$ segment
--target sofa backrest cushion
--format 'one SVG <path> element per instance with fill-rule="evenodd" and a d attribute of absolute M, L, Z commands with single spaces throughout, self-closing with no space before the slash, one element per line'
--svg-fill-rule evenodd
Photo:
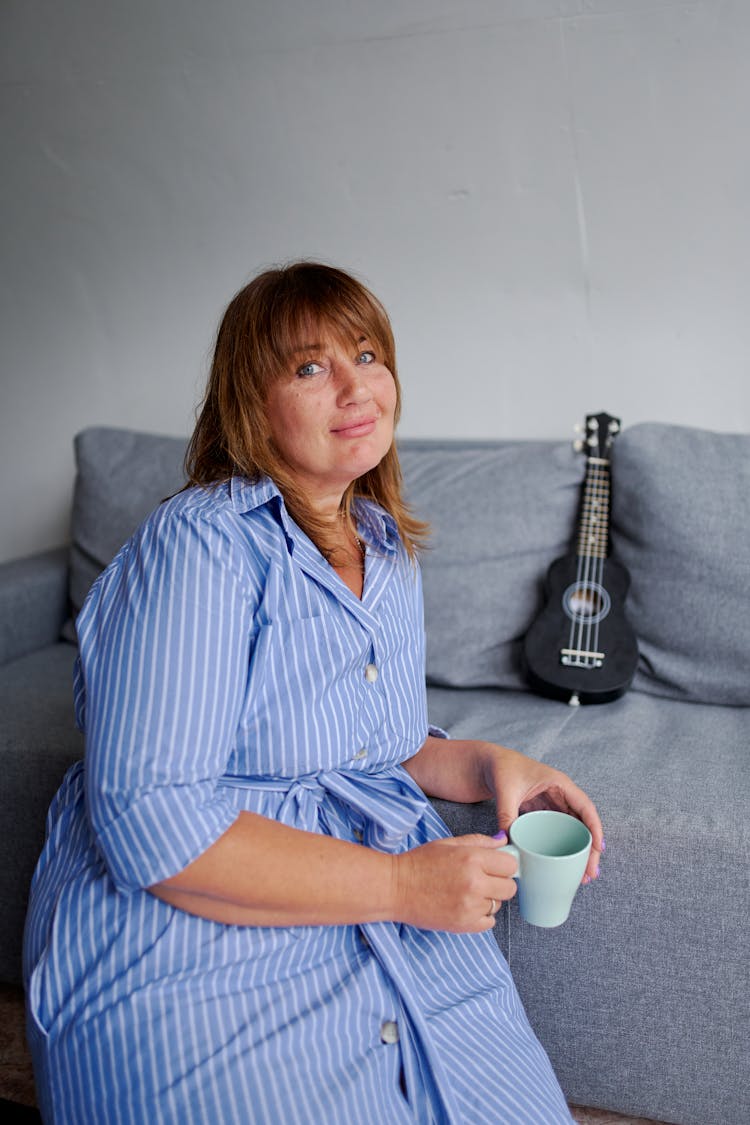
<path fill-rule="evenodd" d="M 750 598 L 746 595 L 750 563 L 750 436 L 721 434 L 651 422 L 624 428 L 612 449 L 612 540 L 614 553 L 632 574 L 626 610 L 638 637 L 641 657 L 633 687 L 650 693 L 703 702 L 750 705 Z M 567 443 L 422 441 L 405 439 L 399 442 L 406 494 L 416 514 L 432 523 L 431 547 L 423 554 L 428 683 L 452 687 L 524 687 L 520 650 L 524 633 L 541 607 L 543 578 L 551 561 L 571 549 L 585 462 Z M 71 607 L 77 613 L 92 582 L 150 510 L 182 486 L 186 439 L 101 427 L 84 430 L 75 440 L 77 469 L 73 513 L 70 582 Z"/>
<path fill-rule="evenodd" d="M 399 445 L 406 495 L 416 515 L 431 522 L 432 540 L 422 559 L 427 639 L 427 679 L 430 684 L 454 687 L 526 687 L 521 664 L 522 637 L 542 605 L 544 576 L 552 560 L 568 551 L 573 541 L 585 459 L 573 452 L 571 443 L 531 442 L 476 443 L 400 441 Z"/>
<path fill-rule="evenodd" d="M 456 687 L 525 687 L 520 662 L 521 638 L 541 605 L 542 582 L 550 561 L 567 550 L 572 536 L 584 463 L 567 444 L 544 442 L 449 442 L 406 439 L 399 442 L 406 495 L 416 514 L 432 524 L 431 546 L 422 557 L 427 635 L 427 676 L 430 683 Z M 142 520 L 162 499 L 181 488 L 186 439 L 97 426 L 79 433 L 75 440 L 77 472 L 73 505 L 70 599 L 74 616 L 79 611 L 91 584 Z"/>
<path fill-rule="evenodd" d="M 91 427 L 78 434 L 74 443 L 77 472 L 74 491 L 69 595 L 73 616 L 77 615 L 92 583 L 150 511 L 163 499 L 178 490 L 184 483 L 183 463 L 187 442 L 187 438 L 176 438 L 106 427 Z"/>
<path fill-rule="evenodd" d="M 639 641 L 641 657 L 634 688 L 679 699 L 719 704 L 750 705 L 750 436 L 717 433 L 666 424 L 646 423 L 623 429 L 612 449 L 612 549 L 632 575 L 626 609 Z"/>

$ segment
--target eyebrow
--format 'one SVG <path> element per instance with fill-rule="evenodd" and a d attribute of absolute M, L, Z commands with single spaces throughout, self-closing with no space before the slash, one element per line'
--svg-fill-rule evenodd
<path fill-rule="evenodd" d="M 322 345 L 318 343 L 311 343 L 309 344 L 305 344 L 291 349 L 289 354 L 293 356 L 299 354 L 312 351 L 318 351 L 322 350 Z"/>
<path fill-rule="evenodd" d="M 308 352 L 320 351 L 323 350 L 324 345 L 320 343 L 308 343 L 291 349 L 289 354 L 292 356 Z M 357 341 L 357 346 L 368 342 L 369 337 L 362 335 Z"/>

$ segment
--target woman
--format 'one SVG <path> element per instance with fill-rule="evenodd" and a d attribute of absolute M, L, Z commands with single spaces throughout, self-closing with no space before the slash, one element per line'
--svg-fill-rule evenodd
<path fill-rule="evenodd" d="M 524 808 L 550 803 L 581 815 L 595 838 L 586 878 L 595 876 L 602 830 L 593 804 L 566 776 L 498 745 L 448 740 L 427 726 L 422 605 L 416 550 L 426 530 L 404 507 L 393 434 L 401 403 L 391 328 L 379 302 L 341 270 L 301 262 L 259 276 L 233 299 L 220 325 L 208 390 L 188 454 L 190 486 L 149 516 L 94 585 L 79 617 L 75 708 L 86 737 L 86 759 L 68 774 L 50 810 L 47 841 L 34 878 L 25 945 L 30 1038 L 44 1119 L 57 1122 L 551 1122 L 571 1120 L 551 1068 L 527 1021 L 491 932 L 499 904 L 514 895 L 514 861 L 488 836 L 451 837 L 423 794 L 470 802 L 495 797 L 502 829 Z"/>

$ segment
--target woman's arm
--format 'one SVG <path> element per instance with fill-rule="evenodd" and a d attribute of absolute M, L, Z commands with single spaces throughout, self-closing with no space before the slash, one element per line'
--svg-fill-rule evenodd
<path fill-rule="evenodd" d="M 499 829 L 506 832 L 519 813 L 538 808 L 553 808 L 579 817 L 591 831 L 593 840 L 592 849 L 584 878 L 587 882 L 598 876 L 600 859 L 604 846 L 602 825 L 593 802 L 566 774 L 509 748 L 483 741 L 443 739 L 429 736 L 417 754 L 403 765 L 428 796 L 466 803 L 476 802 L 492 798 L 496 800 Z"/>
<path fill-rule="evenodd" d="M 469 740 L 456 740 L 429 735 L 415 756 L 403 763 L 406 770 L 428 796 L 464 803 L 478 802 L 494 797 L 494 792 L 486 785 L 481 757 L 477 750 L 484 744 Z M 511 756 L 517 752 L 507 751 Z"/>
<path fill-rule="evenodd" d="M 158 897 L 192 913 L 227 923 L 273 926 L 308 924 L 313 925 L 386 920 L 394 909 L 394 857 L 353 843 L 296 829 L 255 813 L 241 812 L 226 833 L 181 872 L 149 889 Z"/>
<path fill-rule="evenodd" d="M 493 898 L 497 904 L 515 894 L 513 859 L 497 850 L 497 842 L 480 835 L 434 841 L 405 853 L 393 856 L 356 844 L 296 829 L 256 814 L 242 811 L 227 832 L 179 874 L 149 888 L 153 894 L 175 907 L 211 920 L 228 924 L 270 926 L 346 924 L 394 920 L 425 928 L 475 933 L 492 927 L 495 919 L 487 913 Z"/>

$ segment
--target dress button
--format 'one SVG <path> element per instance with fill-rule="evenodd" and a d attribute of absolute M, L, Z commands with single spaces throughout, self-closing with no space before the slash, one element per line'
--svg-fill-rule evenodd
<path fill-rule="evenodd" d="M 365 667 L 365 678 L 370 683 L 374 683 L 378 679 L 379 673 L 377 666 L 371 663 Z"/>
<path fill-rule="evenodd" d="M 399 1033 L 397 1023 L 392 1020 L 386 1020 L 381 1024 L 380 1033 L 381 1042 L 385 1044 L 396 1044 L 399 1040 Z"/>

